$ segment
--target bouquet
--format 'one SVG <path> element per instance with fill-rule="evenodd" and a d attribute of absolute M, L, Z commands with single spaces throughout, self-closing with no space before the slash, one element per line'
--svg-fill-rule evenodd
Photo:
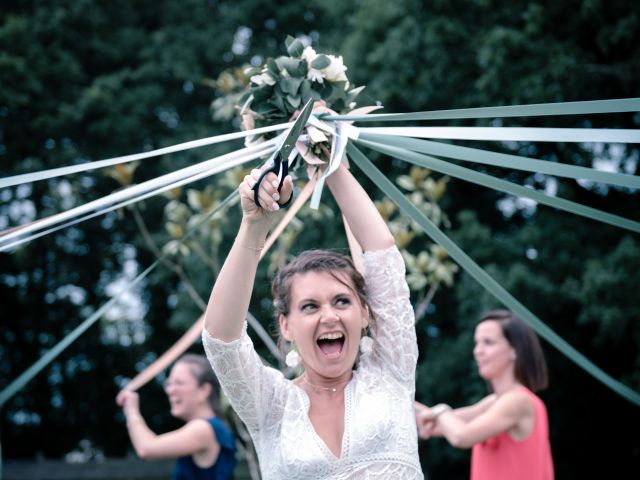
<path fill-rule="evenodd" d="M 341 56 L 318 53 L 310 46 L 305 47 L 300 40 L 289 36 L 285 42 L 288 55 L 275 58 L 268 58 L 262 66 L 248 70 L 250 81 L 248 90 L 243 99 L 243 105 L 240 112 L 244 129 L 248 130 L 290 121 L 297 111 L 311 98 L 315 102 L 314 113 L 345 113 L 355 108 L 355 98 L 365 87 L 352 88 L 345 72 L 347 68 L 344 64 Z M 304 156 L 307 161 L 327 161 L 329 157 L 330 141 L 327 131 L 313 126 L 308 126 L 306 130 L 308 138 L 308 150 Z M 248 144 L 264 141 L 266 136 L 247 137 Z"/>

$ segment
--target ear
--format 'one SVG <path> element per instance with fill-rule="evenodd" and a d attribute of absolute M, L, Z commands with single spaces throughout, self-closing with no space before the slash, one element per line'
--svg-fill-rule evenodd
<path fill-rule="evenodd" d="M 288 320 L 285 315 L 281 314 L 279 314 L 278 318 L 281 334 L 284 339 L 288 341 L 293 341 L 293 335 L 289 327 L 289 323 Z"/>
<path fill-rule="evenodd" d="M 203 384 L 199 386 L 199 388 L 201 392 L 204 396 L 204 400 L 208 401 L 208 399 L 211 394 L 212 389 L 212 385 L 209 383 L 203 383 Z"/>
<path fill-rule="evenodd" d="M 365 305 L 362 309 L 362 327 L 363 329 L 369 326 L 370 316 L 370 312 L 369 307 Z"/>

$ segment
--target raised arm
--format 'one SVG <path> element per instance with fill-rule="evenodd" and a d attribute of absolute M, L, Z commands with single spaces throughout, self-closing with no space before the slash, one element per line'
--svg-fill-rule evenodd
<path fill-rule="evenodd" d="M 278 178 L 272 173 L 266 176 L 260 186 L 260 203 L 264 208 L 258 207 L 254 202 L 251 188 L 259 176 L 259 171 L 253 170 L 251 175 L 247 175 L 239 187 L 243 216 L 239 231 L 212 290 L 205 316 L 205 328 L 213 337 L 229 342 L 240 337 L 248 309 L 261 251 L 278 209 L 280 197 L 273 183 Z M 291 177 L 286 177 L 281 193 L 284 200 L 289 198 L 293 190 Z"/>
<path fill-rule="evenodd" d="M 138 394 L 128 390 L 123 390 L 118 395 L 116 401 L 123 409 L 126 419 L 126 426 L 133 446 L 138 456 L 143 459 L 175 458 L 190 455 L 206 455 L 207 460 L 216 459 L 220 451 L 220 445 L 216 439 L 214 431 L 205 419 L 200 418 L 192 420 L 179 429 L 159 435 L 153 432 L 146 423 L 140 412 Z"/>
<path fill-rule="evenodd" d="M 384 250 L 394 245 L 394 238 L 378 211 L 366 192 L 343 163 L 333 174 L 328 177 L 326 182 L 346 219 L 356 239 L 364 251 L 371 251 Z"/>

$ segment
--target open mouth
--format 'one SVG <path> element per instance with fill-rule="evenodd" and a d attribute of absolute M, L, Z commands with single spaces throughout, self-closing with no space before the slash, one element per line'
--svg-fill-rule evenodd
<path fill-rule="evenodd" d="M 334 356 L 339 355 L 342 351 L 344 345 L 345 339 L 344 335 L 341 333 L 329 333 L 320 336 L 317 341 L 318 346 L 324 355 L 329 356 Z"/>

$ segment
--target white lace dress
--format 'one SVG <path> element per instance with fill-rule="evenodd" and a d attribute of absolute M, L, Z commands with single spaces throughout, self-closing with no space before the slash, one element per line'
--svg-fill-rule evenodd
<path fill-rule="evenodd" d="M 256 353 L 246 330 L 238 340 L 226 343 L 214 338 L 204 329 L 203 342 L 206 353 L 231 404 L 250 432 L 257 452 L 263 480 L 298 479 L 404 479 L 424 479 L 419 462 L 413 402 L 415 390 L 415 369 L 418 355 L 413 312 L 406 283 L 404 262 L 396 247 L 384 251 L 368 252 L 364 255 L 366 287 L 372 309 L 376 312 L 378 320 L 371 328 L 374 345 L 372 352 L 362 355 L 358 366 L 344 391 L 345 413 L 341 457 L 336 457 L 316 433 L 308 417 L 309 401 L 306 392 L 287 379 L 277 370 L 264 366 Z"/>

